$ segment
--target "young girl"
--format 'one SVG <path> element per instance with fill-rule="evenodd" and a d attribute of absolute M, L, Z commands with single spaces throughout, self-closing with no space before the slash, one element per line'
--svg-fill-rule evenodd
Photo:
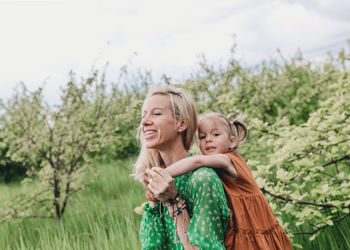
<path fill-rule="evenodd" d="M 238 120 L 231 122 L 223 115 L 218 113 L 210 113 L 203 116 L 199 121 L 199 126 L 198 130 L 199 138 L 199 146 L 200 150 L 203 155 L 188 157 L 177 162 L 166 168 L 167 172 L 174 177 L 182 175 L 190 171 L 193 171 L 202 166 L 206 166 L 226 170 L 224 171 L 217 171 L 223 185 L 226 194 L 228 205 L 231 211 L 229 225 L 226 231 L 225 240 L 225 249 L 292 249 L 291 244 L 286 234 L 276 219 L 274 214 L 264 196 L 255 181 L 251 171 L 242 157 L 236 153 L 240 145 L 245 139 L 247 135 L 247 130 L 243 123 Z"/>

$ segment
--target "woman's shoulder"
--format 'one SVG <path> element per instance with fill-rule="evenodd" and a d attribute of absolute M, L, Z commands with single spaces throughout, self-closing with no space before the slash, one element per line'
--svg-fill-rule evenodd
<path fill-rule="evenodd" d="M 207 183 L 220 182 L 220 180 L 216 172 L 211 168 L 205 167 L 204 166 L 197 169 L 190 174 L 188 181 L 194 184 L 202 184 Z"/>

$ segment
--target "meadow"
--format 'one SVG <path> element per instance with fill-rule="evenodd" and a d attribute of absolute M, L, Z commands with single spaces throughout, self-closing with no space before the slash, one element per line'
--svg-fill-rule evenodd
<path fill-rule="evenodd" d="M 0 224 L 0 249 L 5 250 L 19 249 L 24 250 L 45 250 L 49 249 L 56 250 L 72 250 L 107 249 L 127 250 L 140 249 L 139 228 L 141 216 L 134 212 L 135 207 L 139 206 L 145 201 L 144 194 L 144 189 L 140 183 L 136 181 L 130 176 L 133 159 L 121 160 L 106 163 L 99 163 L 92 166 L 101 173 L 92 185 L 76 195 L 69 205 L 67 212 L 59 225 L 55 219 L 25 219 L 21 221 L 13 221 Z M 328 228 L 318 237 L 314 241 L 310 241 L 308 236 L 295 236 L 294 241 L 305 249 L 350 249 L 350 219 L 346 219 L 336 226 Z M 37 187 L 35 182 L 28 188 L 24 189 L 18 184 L 5 185 L 1 183 L 0 190 L 0 203 L 22 192 L 32 192 Z M 293 220 L 288 222 L 292 224 Z"/>
<path fill-rule="evenodd" d="M 72 199 L 67 211 L 60 225 L 55 219 L 25 219 L 21 221 L 13 221 L 0 224 L 0 249 L 19 249 L 23 250 L 40 249 L 44 250 L 51 249 L 63 250 L 64 249 L 80 250 L 95 249 L 140 249 L 139 233 L 139 224 L 142 217 L 134 212 L 134 208 L 142 203 L 145 199 L 142 185 L 129 176 L 131 172 L 131 161 L 116 161 L 106 164 L 98 164 L 93 167 L 102 172 L 97 179 L 90 187 L 79 193 Z M 7 198 L 12 197 L 21 192 L 32 192 L 36 187 L 35 182 L 32 186 L 25 190 L 16 184 L 0 186 L 0 195 L 1 203 Z"/>
<path fill-rule="evenodd" d="M 319 62 L 305 60 L 300 52 L 290 59 L 271 59 L 253 67 L 247 67 L 235 57 L 233 45 L 232 55 L 227 62 L 219 65 L 208 65 L 204 57 L 199 64 L 200 68 L 182 83 L 175 83 L 165 76 L 160 82 L 153 82 L 151 73 L 141 70 L 139 75 L 130 75 L 125 68 L 116 82 L 106 82 L 106 71 L 95 69 L 85 78 L 81 78 L 70 72 L 70 80 L 62 88 L 59 105 L 51 106 L 45 101 L 43 88 L 30 92 L 23 84 L 8 101 L 0 100 L 0 249 L 140 249 L 139 228 L 141 216 L 133 210 L 146 201 L 142 185 L 130 177 L 132 164 L 139 151 L 139 144 L 135 137 L 140 118 L 142 103 L 149 89 L 156 84 L 171 84 L 186 89 L 193 97 L 199 114 L 212 111 L 223 113 L 232 119 L 241 114 L 245 117 L 248 128 L 248 138 L 238 152 L 247 160 L 256 180 L 283 227 L 290 233 L 294 233 L 293 242 L 294 248 L 311 249 L 350 249 L 350 41 L 349 46 Z M 18 181 L 25 178 L 25 170 L 27 184 L 21 185 Z M 84 184 L 89 180 L 93 180 L 86 189 Z M 19 199 L 14 198 L 20 194 L 27 194 Z M 53 219 L 33 218 L 49 216 Z"/>

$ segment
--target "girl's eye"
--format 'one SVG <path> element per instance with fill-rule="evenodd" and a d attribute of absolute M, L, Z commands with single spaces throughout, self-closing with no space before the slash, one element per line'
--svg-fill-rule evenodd
<path fill-rule="evenodd" d="M 214 133 L 213 136 L 217 137 L 217 136 L 221 135 L 218 133 Z"/>
<path fill-rule="evenodd" d="M 205 136 L 204 135 L 200 135 L 199 138 L 200 140 L 205 139 Z"/>

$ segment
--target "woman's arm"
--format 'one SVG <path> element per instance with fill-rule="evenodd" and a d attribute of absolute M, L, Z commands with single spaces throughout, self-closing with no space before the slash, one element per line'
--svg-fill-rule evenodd
<path fill-rule="evenodd" d="M 177 231 L 180 238 L 181 242 L 185 249 L 186 250 L 197 250 L 200 248 L 194 245 L 189 242 L 187 237 L 188 227 L 190 220 L 191 219 L 186 208 L 184 208 L 184 209 L 180 214 L 176 216 L 178 218 L 173 218 L 173 220 L 176 220 Z M 173 207 L 170 205 L 168 208 L 170 212 L 173 212 Z M 180 200 L 176 203 L 181 204 L 182 200 L 181 198 Z"/>
<path fill-rule="evenodd" d="M 189 242 L 203 249 L 212 249 L 223 250 L 225 249 L 224 242 L 224 238 L 230 216 L 230 211 L 227 205 L 226 197 L 220 179 L 213 169 L 205 168 L 201 168 L 194 172 L 193 172 L 187 180 L 186 191 L 187 189 L 186 198 L 186 204 L 191 217 L 188 227 L 188 236 Z"/>
<path fill-rule="evenodd" d="M 185 158 L 167 167 L 166 170 L 171 176 L 175 177 L 180 176 L 189 172 L 193 171 L 202 166 L 221 169 L 225 170 L 227 172 L 234 178 L 238 177 L 237 172 L 233 164 L 228 156 L 224 154 L 216 154 L 214 155 L 198 155 L 190 157 Z"/>
<path fill-rule="evenodd" d="M 167 236 L 164 234 L 166 225 L 163 222 L 161 209 L 160 204 L 156 204 L 156 206 L 152 207 L 146 204 L 144 209 L 145 213 L 143 215 L 140 226 L 140 237 L 141 241 L 142 249 L 167 249 L 168 244 L 167 241 Z"/>
<path fill-rule="evenodd" d="M 215 171 L 207 168 L 201 168 L 200 170 L 193 172 L 187 182 L 188 187 L 186 187 L 189 199 L 186 200 L 186 208 L 177 217 L 177 228 L 181 242 L 186 249 L 196 249 L 200 248 L 211 249 L 219 249 L 224 250 L 224 236 L 230 215 L 230 212 L 227 206 L 226 198 L 223 190 L 221 182 Z M 147 169 L 146 173 L 152 181 L 149 182 L 148 188 L 155 196 L 161 200 L 165 200 L 176 197 L 177 191 L 176 187 L 170 174 L 164 168 L 152 168 L 151 170 Z M 168 206 L 170 211 L 179 206 L 173 206 Z M 189 216 L 189 207 L 192 212 L 192 217 Z M 185 231 L 187 236 L 185 236 Z"/>
<path fill-rule="evenodd" d="M 149 170 L 148 168 L 145 173 L 150 176 L 150 182 L 149 180 L 148 190 L 155 194 L 159 199 L 164 200 L 168 200 L 169 198 L 173 198 L 177 195 L 178 191 L 173 181 L 174 178 L 168 172 L 161 168 L 156 167 Z M 187 232 L 190 219 L 189 215 L 186 208 L 176 218 L 177 222 L 176 224 L 178 233 L 182 244 L 186 250 L 196 250 L 200 248 L 190 243 L 184 233 Z M 172 213 L 175 206 L 168 205 L 168 208 Z M 176 203 L 180 204 L 182 201 L 181 197 L 180 200 Z"/>

